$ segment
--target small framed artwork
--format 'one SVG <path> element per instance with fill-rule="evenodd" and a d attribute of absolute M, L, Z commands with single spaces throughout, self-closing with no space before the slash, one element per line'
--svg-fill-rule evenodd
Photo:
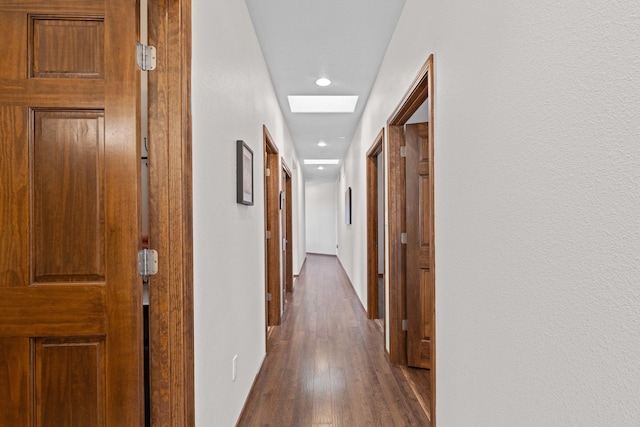
<path fill-rule="evenodd" d="M 254 205 L 253 171 L 253 152 L 245 142 L 241 140 L 237 140 L 237 203 L 247 205 Z"/>
<path fill-rule="evenodd" d="M 348 225 L 352 224 L 352 214 L 351 210 L 352 204 L 352 190 L 349 186 L 345 192 L 345 223 Z"/>

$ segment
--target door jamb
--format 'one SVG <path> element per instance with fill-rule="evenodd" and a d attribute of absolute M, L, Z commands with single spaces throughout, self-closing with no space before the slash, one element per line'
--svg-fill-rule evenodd
<path fill-rule="evenodd" d="M 275 326 L 281 324 L 281 296 L 280 289 L 281 285 L 280 268 L 280 224 L 278 203 L 279 191 L 279 160 L 278 149 L 267 127 L 263 124 L 263 137 L 265 157 L 265 167 L 270 168 L 270 176 L 263 172 L 265 201 L 264 205 L 265 225 L 265 302 L 267 314 L 266 330 L 270 326 Z M 271 293 L 271 304 L 267 304 L 267 293 Z M 266 231 L 270 231 L 270 238 L 266 238 Z"/>
<path fill-rule="evenodd" d="M 149 245 L 158 251 L 160 262 L 157 274 L 150 279 L 150 371 L 151 425 L 195 426 L 194 380 L 193 250 L 192 203 L 191 80 L 191 0 L 149 0 L 149 43 L 157 47 L 159 52 L 156 71 L 149 73 L 149 137 L 151 142 L 149 154 L 150 224 Z"/>
<path fill-rule="evenodd" d="M 286 257 L 284 260 L 283 273 L 286 278 L 286 288 L 284 292 L 289 293 L 293 293 L 293 249 L 292 204 L 292 173 L 285 161 L 284 158 L 281 158 L 283 172 L 285 184 L 284 188 L 282 189 L 285 193 L 286 222 L 285 226 L 286 232 Z"/>
<path fill-rule="evenodd" d="M 406 247 L 401 242 L 401 233 L 406 231 L 405 216 L 405 161 L 400 155 L 400 148 L 404 143 L 404 125 L 421 105 L 428 99 L 430 104 L 429 133 L 431 144 L 429 171 L 433 185 L 434 161 L 433 163 L 434 131 L 433 54 L 426 61 L 400 103 L 387 121 L 388 135 L 389 170 L 388 195 L 388 232 L 389 262 L 389 331 L 390 345 L 389 358 L 392 363 L 406 365 L 407 361 L 407 334 L 402 329 L 402 319 L 406 319 Z M 436 298 L 435 265 L 435 230 L 432 222 L 432 239 L 429 252 L 433 287 L 432 292 L 433 303 L 431 309 L 432 334 L 431 341 L 431 368 L 430 373 L 431 395 L 430 409 L 432 426 L 436 424 L 436 334 L 435 303 Z M 433 190 L 430 205 L 432 210 L 434 205 Z M 433 222 L 434 215 L 430 215 Z"/>
<path fill-rule="evenodd" d="M 378 297 L 379 299 L 378 282 L 378 259 L 380 249 L 384 252 L 384 248 L 378 248 L 379 234 L 378 229 L 380 220 L 384 221 L 384 218 L 379 218 L 378 211 L 378 205 L 380 196 L 384 199 L 384 193 L 380 194 L 378 187 L 378 156 L 382 154 L 384 166 L 384 127 L 376 137 L 372 145 L 366 154 L 367 204 L 367 293 L 367 313 L 369 319 L 377 319 L 379 316 Z"/>

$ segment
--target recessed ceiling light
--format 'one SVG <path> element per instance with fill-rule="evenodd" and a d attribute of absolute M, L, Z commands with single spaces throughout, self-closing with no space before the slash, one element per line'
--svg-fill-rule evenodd
<path fill-rule="evenodd" d="M 325 147 L 327 145 L 326 142 L 322 141 L 320 141 L 317 145 L 321 147 Z"/>
<path fill-rule="evenodd" d="M 323 165 L 335 164 L 339 164 L 339 159 L 304 159 L 304 164 Z"/>
<path fill-rule="evenodd" d="M 318 168 L 316 169 L 320 170 L 324 170 L 324 167 L 322 166 L 318 166 Z"/>
<path fill-rule="evenodd" d="M 319 78 L 315 83 L 319 86 L 324 87 L 328 86 L 331 84 L 331 80 L 330 80 L 327 78 Z"/>
<path fill-rule="evenodd" d="M 295 96 L 289 95 L 288 97 L 291 113 L 350 113 L 354 112 L 358 100 L 358 96 Z"/>

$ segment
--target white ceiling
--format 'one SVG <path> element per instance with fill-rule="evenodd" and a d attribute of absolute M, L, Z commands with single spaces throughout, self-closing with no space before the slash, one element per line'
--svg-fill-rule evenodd
<path fill-rule="evenodd" d="M 296 148 L 307 181 L 335 181 L 374 82 L 389 42 L 406 0 L 245 0 L 251 16 L 279 102 Z M 354 113 L 290 113 L 287 95 L 358 95 L 359 99 Z M 336 158 L 342 160 L 338 166 L 325 165 L 323 170 L 318 170 L 316 165 L 302 165 L 304 158 Z M 314 82 L 321 77 L 331 78 L 332 84 L 327 87 L 319 87 Z M 322 148 L 317 145 L 322 140 L 328 145 Z"/>

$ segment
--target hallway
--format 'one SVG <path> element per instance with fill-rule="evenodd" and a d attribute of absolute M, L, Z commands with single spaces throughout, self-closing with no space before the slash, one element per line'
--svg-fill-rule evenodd
<path fill-rule="evenodd" d="M 422 426 L 430 424 L 423 408 L 428 400 L 428 371 L 403 368 L 390 365 L 384 355 L 383 336 L 372 321 L 366 319 L 366 315 L 337 258 L 332 256 L 308 254 L 293 294 L 288 296 L 289 301 L 281 326 L 275 328 L 269 339 L 269 351 L 239 420 L 238 426 Z M 414 389 L 420 390 L 421 396 L 416 396 Z"/>

